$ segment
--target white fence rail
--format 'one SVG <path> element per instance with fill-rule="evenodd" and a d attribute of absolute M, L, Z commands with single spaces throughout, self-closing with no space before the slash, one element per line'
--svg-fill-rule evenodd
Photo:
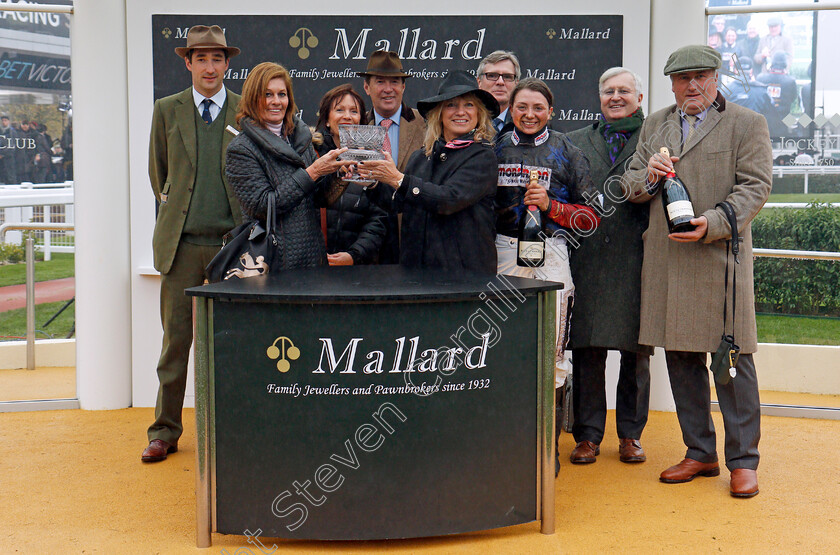
<path fill-rule="evenodd" d="M 817 165 L 813 166 L 793 165 L 789 166 L 773 166 L 773 175 L 780 177 L 799 175 L 804 176 L 804 194 L 809 194 L 809 176 L 828 175 L 840 175 L 840 166 Z"/>
<path fill-rule="evenodd" d="M 74 225 L 74 188 L 72 182 L 55 184 L 25 184 L 0 186 L 0 224 L 21 224 L 34 223 L 38 219 L 37 223 Z M 43 234 L 41 248 L 44 254 L 45 260 L 50 260 L 52 252 L 61 252 L 70 253 L 75 252 L 75 248 L 73 232 L 62 232 L 44 231 L 37 233 Z M 22 232 L 14 231 L 6 234 L 6 243 L 21 244 Z"/>

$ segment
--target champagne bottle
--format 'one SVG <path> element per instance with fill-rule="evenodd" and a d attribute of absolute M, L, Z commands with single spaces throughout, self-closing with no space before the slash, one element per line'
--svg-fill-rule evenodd
<path fill-rule="evenodd" d="M 543 230 L 543 216 L 536 205 L 528 205 L 519 222 L 518 237 L 517 265 L 525 267 L 543 267 L 545 259 L 545 244 Z M 537 170 L 530 170 L 530 187 L 539 186 L 539 174 Z"/>
<path fill-rule="evenodd" d="M 662 201 L 668 226 L 669 233 L 689 232 L 694 230 L 696 226 L 689 222 L 696 216 L 694 210 L 688 190 L 683 182 L 671 171 L 666 176 L 662 185 Z M 665 146 L 659 150 L 665 157 L 670 158 L 669 150 Z"/>

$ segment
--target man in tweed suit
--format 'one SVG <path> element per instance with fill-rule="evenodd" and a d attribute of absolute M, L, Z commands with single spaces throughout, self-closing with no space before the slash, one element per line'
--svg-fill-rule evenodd
<path fill-rule="evenodd" d="M 155 102 L 150 141 L 149 172 L 152 188 L 159 205 L 153 239 L 154 266 L 161 274 L 161 318 L 164 331 L 162 349 L 157 369 L 159 384 L 154 423 L 148 429 L 149 444 L 140 457 L 143 462 L 161 461 L 174 452 L 183 429 L 181 415 L 186 384 L 188 357 L 192 340 L 191 299 L 184 295 L 184 289 L 203 284 L 204 269 L 220 248 L 223 235 L 241 222 L 241 209 L 224 177 L 224 153 L 232 137 L 224 128 L 234 123 L 240 97 L 223 87 L 223 79 L 229 65 L 229 58 L 241 52 L 238 48 L 227 46 L 224 34 L 218 26 L 196 25 L 188 31 L 187 46 L 174 49 L 192 75 L 192 87 Z"/>
<path fill-rule="evenodd" d="M 387 145 L 398 170 L 403 172 L 412 153 L 423 146 L 426 126 L 424 120 L 416 109 L 409 108 L 403 101 L 407 78 L 412 76 L 404 71 L 398 53 L 391 51 L 376 51 L 371 54 L 365 71 L 358 74 L 364 78 L 364 90 L 371 99 L 372 107 L 368 114 L 369 125 L 385 126 L 388 139 Z M 399 262 L 399 222 L 402 218 L 395 214 L 389 214 L 386 220 L 386 235 L 379 254 L 379 264 L 395 264 Z"/>
<path fill-rule="evenodd" d="M 668 59 L 664 73 L 670 77 L 676 103 L 649 116 L 643 125 L 635 155 L 622 181 L 626 193 L 632 202 L 648 202 L 659 193 L 662 177 L 674 170 L 690 190 L 695 216 L 691 221 L 696 230 L 669 235 L 663 211 L 651 208 L 644 239 L 640 334 L 639 343 L 664 347 L 677 414 L 687 451 L 684 460 L 660 474 L 661 482 L 682 484 L 699 476 L 716 476 L 720 474 L 714 426 L 710 414 L 709 373 L 706 366 L 706 354 L 717 350 L 724 327 L 724 276 L 727 260 L 737 276 L 737 302 L 734 313 L 736 340 L 743 351 L 736 365 L 737 375 L 726 385 L 715 384 L 725 428 L 725 461 L 730 473 L 730 493 L 736 497 L 752 497 L 758 493 L 757 468 L 759 462 L 760 404 L 752 353 L 757 350 L 750 223 L 766 201 L 771 189 L 772 153 L 766 120 L 758 114 L 728 101 L 717 91 L 717 71 L 721 65 L 721 54 L 708 46 L 686 46 L 675 51 Z M 733 206 L 742 240 L 739 264 L 735 264 L 726 246 L 731 234 L 726 215 L 716 204 L 726 200 Z M 727 333 L 732 329 L 732 283 L 729 279 Z M 670 159 L 657 154 L 664 145 L 670 149 Z"/>

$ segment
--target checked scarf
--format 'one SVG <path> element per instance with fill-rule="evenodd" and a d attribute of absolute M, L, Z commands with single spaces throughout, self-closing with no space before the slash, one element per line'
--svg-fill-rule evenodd
<path fill-rule="evenodd" d="M 644 119 L 642 108 L 640 107 L 634 113 L 627 117 L 611 122 L 607 122 L 602 114 L 599 115 L 598 132 L 604 137 L 611 162 L 614 163 L 623 149 L 628 139 L 635 131 L 641 127 Z"/>

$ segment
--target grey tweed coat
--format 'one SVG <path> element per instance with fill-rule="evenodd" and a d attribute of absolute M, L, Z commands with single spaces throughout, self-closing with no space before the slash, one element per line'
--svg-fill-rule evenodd
<path fill-rule="evenodd" d="M 633 202 L 654 202 L 650 209 L 649 226 L 644 235 L 644 258 L 642 280 L 640 343 L 675 351 L 714 352 L 719 345 L 723 329 L 724 273 L 726 262 L 726 239 L 730 238 L 730 229 L 723 211 L 714 205 L 726 199 L 733 205 L 742 239 L 740 263 L 737 267 L 736 341 L 747 354 L 758 350 L 754 304 L 752 243 L 750 223 L 769 197 L 772 179 L 772 151 L 766 119 L 755 112 L 727 101 L 719 93 L 716 102 L 690 141 L 681 149 L 681 120 L 675 104 L 650 115 L 643 124 L 637 150 L 622 181 Z M 645 184 L 647 160 L 663 146 L 681 157 L 674 169 L 689 190 L 696 214 L 708 218 L 708 232 L 703 240 L 690 243 L 679 243 L 668 238 L 667 225 L 657 190 L 649 191 Z M 731 331 L 731 320 L 727 321 L 727 332 Z"/>

